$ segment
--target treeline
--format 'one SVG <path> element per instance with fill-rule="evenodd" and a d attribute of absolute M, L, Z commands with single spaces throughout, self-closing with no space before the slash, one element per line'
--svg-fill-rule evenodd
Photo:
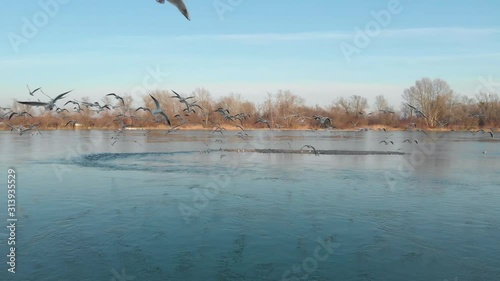
<path fill-rule="evenodd" d="M 498 94 L 489 92 L 482 92 L 471 97 L 456 94 L 445 80 L 422 78 L 412 86 L 404 90 L 402 95 L 403 103 L 397 108 L 392 107 L 383 95 L 376 96 L 374 105 L 369 105 L 366 98 L 358 95 L 336 98 L 324 97 L 333 101 L 327 106 L 306 106 L 304 98 L 286 90 L 280 90 L 275 93 L 269 94 L 264 102 L 258 103 L 247 100 L 239 94 L 231 94 L 215 99 L 207 89 L 198 88 L 189 95 L 194 97 L 188 102 L 194 102 L 202 108 L 194 107 L 194 112 L 185 112 L 186 105 L 171 97 L 173 92 L 158 90 L 151 93 L 160 103 L 172 122 L 172 126 L 180 125 L 186 128 L 212 128 L 218 124 L 228 127 L 239 125 L 245 128 L 268 128 L 264 122 L 255 123 L 259 120 L 267 120 L 272 128 L 285 129 L 315 129 L 332 127 L 338 129 L 355 129 L 373 127 L 404 129 L 411 127 L 463 130 L 498 127 L 500 123 L 500 100 Z M 90 107 L 81 106 L 81 111 L 75 112 L 78 108 L 72 103 L 63 106 L 70 98 L 57 102 L 61 108 L 49 112 L 20 104 L 14 101 L 10 109 L 2 108 L 0 113 L 4 122 L 14 125 L 38 124 L 40 129 L 49 129 L 74 128 L 75 124 L 83 128 L 117 129 L 121 127 L 119 119 L 128 126 L 135 127 L 160 128 L 165 126 L 155 121 L 149 112 L 135 110 L 140 106 L 154 109 L 155 105 L 150 96 L 134 97 L 130 95 L 122 95 L 123 102 L 112 97 L 104 97 L 98 102 L 102 105 L 108 104 L 110 109 L 96 110 Z M 26 114 L 19 116 L 15 115 L 8 121 L 9 112 L 27 112 L 35 117 L 33 118 Z M 70 99 L 79 102 L 95 103 L 87 97 L 80 99 Z M 247 119 L 237 119 L 229 118 L 243 112 Z M 328 117 L 328 122 L 321 123 L 315 116 Z M 219 108 L 227 110 L 228 114 L 220 114 Z M 70 120 L 75 121 L 65 127 Z"/>

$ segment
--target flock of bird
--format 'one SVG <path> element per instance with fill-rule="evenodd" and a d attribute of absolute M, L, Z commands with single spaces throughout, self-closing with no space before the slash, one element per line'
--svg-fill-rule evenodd
<path fill-rule="evenodd" d="M 176 100 L 183 105 L 182 112 L 177 113 L 174 117 L 178 119 L 178 124 L 173 126 L 173 120 L 168 116 L 167 111 L 163 109 L 157 98 L 151 94 L 148 94 L 154 104 L 154 108 L 150 108 L 143 106 L 130 110 L 125 110 L 135 112 L 144 111 L 149 113 L 152 118 L 146 118 L 134 115 L 128 115 L 121 113 L 114 116 L 113 122 L 118 123 L 119 128 L 116 135 L 112 136 L 113 145 L 120 139 L 119 135 L 132 126 L 131 122 L 124 121 L 124 117 L 134 120 L 145 120 L 162 124 L 169 126 L 165 134 L 168 134 L 178 129 L 183 125 L 187 123 L 184 117 L 196 112 L 196 110 L 200 110 L 205 113 L 206 109 L 202 108 L 196 101 L 194 96 L 184 97 L 172 90 L 173 95 L 169 98 Z M 41 87 L 31 90 L 27 84 L 29 96 L 34 97 L 41 94 L 47 97 L 48 101 L 16 101 L 20 104 L 32 107 L 41 107 L 46 111 L 54 111 L 58 114 L 65 112 L 71 113 L 66 106 L 69 105 L 73 107 L 71 112 L 80 113 L 87 109 L 87 110 L 98 114 L 102 111 L 123 108 L 128 108 L 123 98 L 115 93 L 106 94 L 104 97 L 113 98 L 117 100 L 117 104 L 101 104 L 97 101 L 92 103 L 90 102 L 74 100 L 68 100 L 62 107 L 58 107 L 57 103 L 67 97 L 73 90 L 69 90 L 53 98 L 44 93 Z M 244 122 L 250 115 L 243 112 L 232 114 L 228 108 L 219 107 L 212 112 L 219 113 L 223 120 L 227 122 L 240 122 L 232 125 L 241 130 L 235 135 L 243 140 L 247 140 L 249 136 L 246 132 L 244 126 Z M 0 116 L 0 120 L 4 119 L 8 121 L 18 117 L 30 118 L 34 118 L 32 114 L 27 111 L 13 112 L 10 108 L 0 107 L 0 109 L 7 112 Z M 22 135 L 29 131 L 33 134 L 41 134 L 38 128 L 39 125 L 13 125 L 7 123 L 11 131 L 15 131 Z M 317 121 L 319 126 L 325 130 L 332 129 L 332 121 L 330 117 L 318 115 L 310 117 L 293 114 L 292 117 L 311 118 Z M 226 130 L 220 123 L 207 119 L 213 126 L 212 134 L 217 133 L 223 135 Z M 410 109 L 415 112 L 417 118 L 428 118 L 424 112 L 411 104 L 407 104 Z M 262 123 L 270 130 L 274 130 L 270 121 L 261 117 L 254 124 Z M 396 140 L 389 140 L 390 135 L 379 142 L 379 144 L 394 145 Z M 414 130 L 422 133 L 428 136 L 427 132 L 416 127 L 416 123 L 410 123 L 410 131 Z M 475 135 L 480 132 L 484 134 L 488 133 L 492 138 L 494 137 L 493 130 L 487 131 L 482 129 L 472 133 Z M 318 155 L 317 149 L 310 145 L 304 145 L 300 150 L 308 149 Z M 419 141 L 415 139 L 405 139 L 403 143 L 415 144 L 418 145 Z M 79 123 L 75 120 L 70 120 L 66 122 L 65 127 L 72 125 L 74 127 Z M 383 113 L 391 114 L 390 110 L 379 110 Z M 365 128 L 361 128 L 357 131 L 368 131 L 371 129 Z M 386 128 L 379 128 L 379 131 L 387 132 Z M 280 127 L 275 124 L 276 129 Z M 68 118 L 66 115 L 62 118 Z M 287 144 L 291 147 L 290 142 Z"/>
<path fill-rule="evenodd" d="M 119 129 L 116 136 L 111 137 L 114 139 L 113 146 L 119 138 L 118 136 L 126 129 L 132 127 L 132 124 L 128 124 L 123 120 L 126 118 L 137 120 L 144 120 L 164 124 L 170 127 L 165 134 L 171 133 L 176 130 L 181 126 L 187 123 L 183 116 L 188 116 L 198 110 L 205 111 L 195 100 L 193 96 L 185 97 L 172 90 L 173 95 L 169 97 L 184 105 L 183 111 L 173 116 L 178 119 L 178 124 L 173 127 L 173 122 L 161 105 L 157 98 L 151 94 L 149 96 L 152 100 L 154 104 L 154 108 L 150 108 L 143 106 L 130 110 L 124 110 L 121 112 L 130 111 L 136 112 L 143 111 L 148 112 L 152 118 L 145 118 L 134 115 L 127 115 L 123 113 L 115 115 L 113 121 L 119 124 Z M 86 109 L 90 112 L 99 113 L 106 110 L 110 111 L 117 108 L 126 108 L 124 99 L 115 93 L 109 93 L 104 97 L 113 97 L 118 101 L 118 105 L 104 104 L 97 102 L 90 102 L 74 100 L 68 100 L 62 107 L 58 107 L 57 103 L 66 97 L 72 90 L 60 94 L 53 98 L 44 93 L 42 89 L 38 88 L 32 91 L 27 84 L 29 96 L 35 97 L 35 93 L 39 93 L 45 95 L 49 100 L 45 102 L 38 99 L 38 101 L 17 101 L 17 103 L 31 107 L 42 107 L 46 112 L 55 111 L 58 115 L 67 112 L 82 113 Z M 243 123 L 250 115 L 245 113 L 239 113 L 231 115 L 229 109 L 219 108 L 214 113 L 220 113 L 224 120 L 233 122 L 238 120 L 241 123 L 234 126 L 239 128 L 244 132 Z M 6 107 L 2 107 L 1 110 L 6 111 L 0 118 L 9 121 L 20 116 L 35 118 L 29 111 L 15 112 Z M 21 135 L 28 131 L 35 130 L 39 134 L 38 125 L 16 125 L 6 124 L 12 131 L 16 131 Z M 221 124 L 213 121 L 209 121 L 216 126 L 212 133 L 220 132 L 222 135 L 225 129 Z M 75 120 L 68 120 L 64 126 L 66 127 L 72 125 L 74 127 L 79 123 Z M 242 138 L 249 135 L 241 132 L 238 136 Z M 67 106 L 74 107 L 68 110 Z M 62 118 L 68 118 L 68 116 L 62 116 Z M 1 125 L 6 123 L 0 122 Z"/>

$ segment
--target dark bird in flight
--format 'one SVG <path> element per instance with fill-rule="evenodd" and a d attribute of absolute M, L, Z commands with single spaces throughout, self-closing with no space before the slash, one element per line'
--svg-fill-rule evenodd
<path fill-rule="evenodd" d="M 65 127 L 69 125 L 69 124 L 73 124 L 73 127 L 76 123 L 76 121 L 75 120 L 72 120 L 68 121 L 65 125 Z"/>
<path fill-rule="evenodd" d="M 36 90 L 31 91 L 28 85 L 26 85 L 29 91 L 29 94 L 32 96 L 34 96 L 34 93 L 41 89 L 41 87 L 34 89 Z"/>
<path fill-rule="evenodd" d="M 71 92 L 73 90 L 71 90 L 57 96 L 57 97 L 48 102 L 42 102 L 24 101 L 18 101 L 18 103 L 33 106 L 43 106 L 45 109 L 51 111 L 55 106 L 56 101 L 62 98 L 67 94 Z"/>
<path fill-rule="evenodd" d="M 151 95 L 150 95 L 154 102 L 157 108 L 151 111 L 150 111 L 155 118 L 157 117 L 155 116 L 159 114 L 165 118 L 166 122 L 170 127 L 171 125 L 171 123 L 169 118 L 162 108 L 161 107 L 159 103 L 156 98 L 155 98 Z"/>
<path fill-rule="evenodd" d="M 260 118 L 253 124 L 261 123 L 266 124 L 269 129 L 271 129 L 271 127 L 268 120 L 262 119 L 264 118 Z"/>
<path fill-rule="evenodd" d="M 420 110 L 414 106 L 408 103 L 405 103 L 412 109 L 413 109 L 414 112 L 422 116 L 427 119 L 429 118 Z"/>
<path fill-rule="evenodd" d="M 28 115 L 33 118 L 33 116 L 29 113 L 25 111 L 23 112 L 18 113 L 14 112 L 10 113 L 10 115 L 8 119 L 9 120 L 15 115 L 20 116 L 24 116 Z"/>
<path fill-rule="evenodd" d="M 117 100 L 121 100 L 122 105 L 124 105 L 124 101 L 122 97 L 119 96 L 114 93 L 111 93 L 106 95 L 107 96 L 114 96 Z"/>
<path fill-rule="evenodd" d="M 299 150 L 303 150 L 305 148 L 309 148 L 313 150 L 315 155 L 318 155 L 319 154 L 313 146 L 309 145 L 305 145 Z"/>
<path fill-rule="evenodd" d="M 189 13 L 183 0 L 167 0 L 168 2 L 177 7 L 180 12 L 186 17 L 186 19 L 190 21 L 190 18 Z M 158 3 L 163 4 L 165 3 L 165 0 L 156 0 Z"/>
<path fill-rule="evenodd" d="M 192 96 L 184 98 L 181 96 L 176 92 L 172 90 L 172 92 L 176 95 L 170 97 L 172 98 L 176 98 L 180 101 L 178 102 L 185 103 L 186 103 L 187 100 L 195 97 Z"/>

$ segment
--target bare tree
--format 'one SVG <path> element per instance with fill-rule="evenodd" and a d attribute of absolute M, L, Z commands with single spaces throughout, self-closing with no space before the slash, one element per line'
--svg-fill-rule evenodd
<path fill-rule="evenodd" d="M 404 90 L 402 97 L 404 101 L 416 107 L 424 113 L 427 117 L 426 122 L 429 127 L 433 127 L 436 125 L 436 121 L 442 118 L 454 94 L 452 90 L 446 81 L 439 79 L 422 78 L 421 80 L 416 81 L 414 86 Z"/>
<path fill-rule="evenodd" d="M 290 128 L 291 122 L 294 118 L 298 117 L 298 111 L 300 107 L 304 105 L 304 99 L 294 94 L 288 90 L 282 91 L 284 90 L 279 90 L 275 95 L 275 101 L 274 108 L 276 113 L 276 117 L 285 122 L 285 127 Z"/>
<path fill-rule="evenodd" d="M 351 108 L 351 112 L 353 112 L 356 117 L 361 114 L 362 115 L 364 115 L 367 108 L 368 108 L 368 104 L 367 99 L 358 95 L 354 95 L 350 97 L 349 103 Z"/>
<path fill-rule="evenodd" d="M 214 102 L 210 92 L 207 89 L 203 88 L 198 88 L 193 91 L 192 96 L 194 96 L 197 104 L 204 109 L 198 111 L 197 114 L 201 119 L 205 125 L 205 127 L 208 127 L 209 118 L 211 113 L 213 112 Z"/>
<path fill-rule="evenodd" d="M 386 99 L 383 95 L 377 95 L 375 98 L 375 109 L 379 112 L 382 110 L 388 110 L 392 111 L 392 109 L 389 105 L 388 101 Z"/>

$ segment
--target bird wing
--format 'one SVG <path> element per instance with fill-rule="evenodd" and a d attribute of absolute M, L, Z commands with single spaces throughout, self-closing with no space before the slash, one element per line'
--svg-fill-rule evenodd
<path fill-rule="evenodd" d="M 37 88 L 31 92 L 31 96 L 32 95 L 36 92 L 42 88 L 40 87 L 38 88 Z"/>
<path fill-rule="evenodd" d="M 408 103 L 406 104 L 411 108 L 415 110 L 417 110 L 417 108 L 413 106 Z"/>
<path fill-rule="evenodd" d="M 191 104 L 192 107 L 197 107 L 201 109 L 202 111 L 203 109 L 200 105 L 196 104 Z"/>
<path fill-rule="evenodd" d="M 168 125 L 171 126 L 171 124 L 170 120 L 166 114 L 166 113 L 162 111 L 163 112 L 158 113 L 160 114 L 164 117 Z"/>
<path fill-rule="evenodd" d="M 172 92 L 177 96 L 173 96 L 171 97 L 178 98 L 180 99 L 181 97 L 179 94 L 172 90 Z"/>
<path fill-rule="evenodd" d="M 155 104 L 157 109 L 161 109 L 160 106 L 160 105 L 156 98 L 151 95 L 150 95 L 153 100 Z"/>
<path fill-rule="evenodd" d="M 58 100 L 62 98 L 67 94 L 73 91 L 72 90 L 68 91 L 59 95 L 51 101 L 55 103 L 57 100 Z"/>
<path fill-rule="evenodd" d="M 180 12 L 186 17 L 186 19 L 190 20 L 189 12 L 188 12 L 187 8 L 184 3 L 183 0 L 166 0 L 170 3 L 177 7 Z M 156 0 L 158 1 L 160 0 Z"/>
<path fill-rule="evenodd" d="M 44 106 L 48 105 L 48 103 L 42 102 L 25 101 L 17 101 L 18 103 L 32 106 Z"/>
<path fill-rule="evenodd" d="M 418 111 L 419 115 L 420 113 L 424 118 L 428 119 L 428 118 L 422 111 Z"/>
<path fill-rule="evenodd" d="M 16 112 L 12 112 L 9 117 L 8 120 L 10 120 L 13 116 L 17 114 Z"/>
<path fill-rule="evenodd" d="M 124 99 L 121 97 L 115 94 L 116 95 L 114 95 L 116 99 L 121 100 L 122 105 L 124 105 Z"/>

